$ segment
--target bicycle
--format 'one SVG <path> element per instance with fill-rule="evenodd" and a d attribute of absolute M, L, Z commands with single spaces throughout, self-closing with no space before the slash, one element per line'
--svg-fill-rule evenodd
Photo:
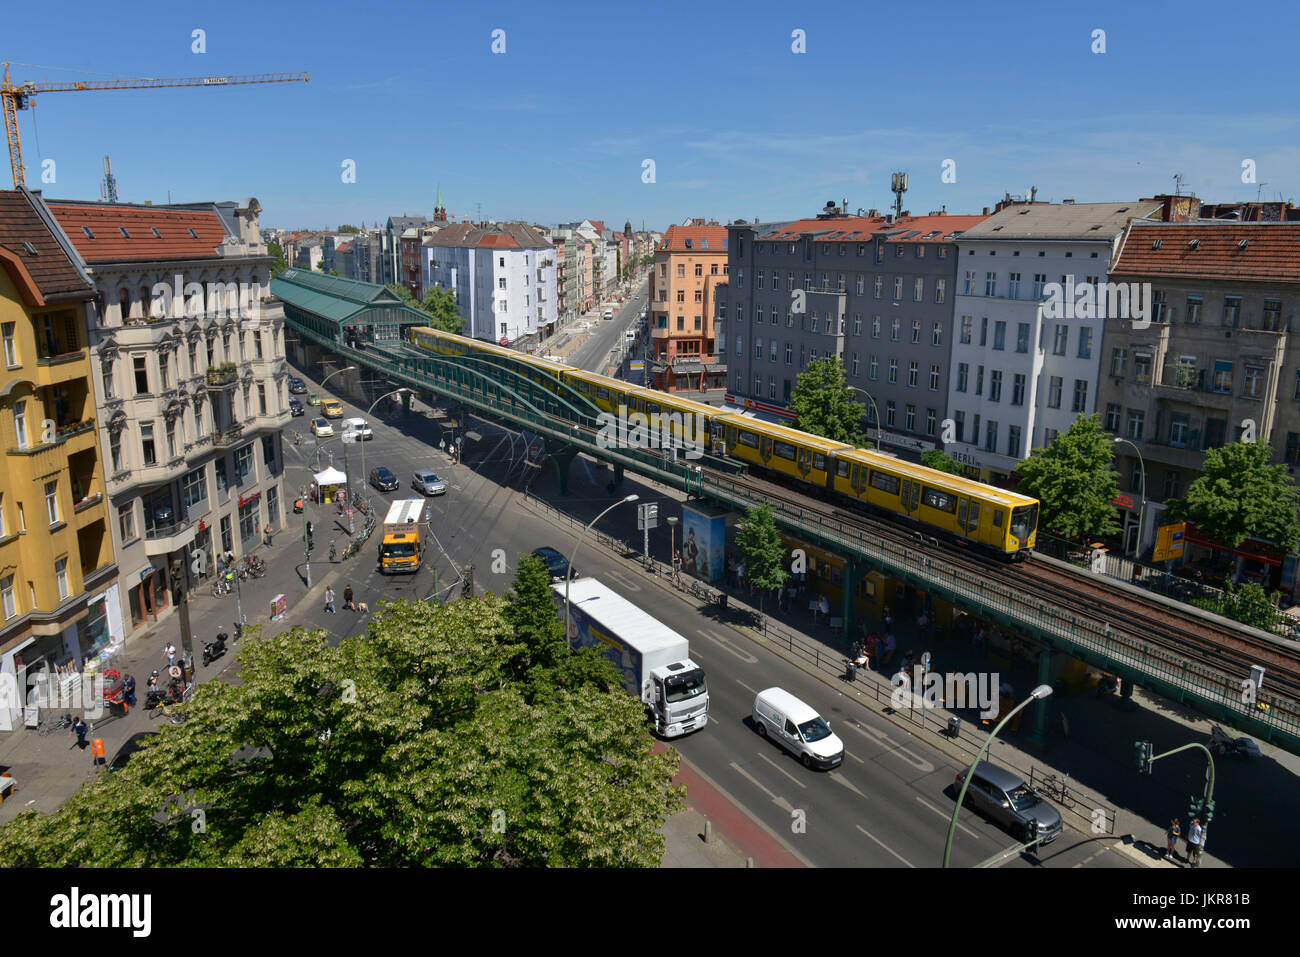
<path fill-rule="evenodd" d="M 74 722 L 70 714 L 66 713 L 41 719 L 37 729 L 40 735 L 45 736 L 70 729 Z"/>
<path fill-rule="evenodd" d="M 1041 788 L 1052 800 L 1065 807 L 1072 809 L 1075 805 L 1075 799 L 1069 790 L 1067 781 L 1064 777 L 1060 778 L 1053 774 L 1046 777 L 1043 781 Z"/>
<path fill-rule="evenodd" d="M 336 545 L 335 541 L 331 541 L 329 548 L 329 555 L 331 563 L 336 561 Z"/>

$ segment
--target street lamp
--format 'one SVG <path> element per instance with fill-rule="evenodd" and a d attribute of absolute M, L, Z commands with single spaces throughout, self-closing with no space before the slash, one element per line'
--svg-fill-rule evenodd
<path fill-rule="evenodd" d="M 871 395 L 862 388 L 850 385 L 846 385 L 850 390 L 860 392 L 867 398 L 871 405 L 876 426 L 877 434 L 875 441 L 876 450 L 878 451 L 880 447 L 880 435 L 883 429 L 883 424 L 880 419 L 877 406 Z"/>
<path fill-rule="evenodd" d="M 307 513 L 307 495 L 305 490 L 301 497 L 303 501 L 303 514 L 304 530 L 303 535 L 305 566 L 306 586 L 310 590 L 312 586 L 309 537 L 307 533 L 308 520 Z M 317 436 L 317 447 L 313 455 L 315 462 L 315 468 L 319 468 L 319 455 L 323 447 Z M 299 466 L 309 473 L 314 484 L 314 474 L 313 467 L 307 463 Z"/>
<path fill-rule="evenodd" d="M 325 384 L 331 378 L 339 374 L 357 370 L 357 366 L 347 366 L 325 376 L 320 383 L 320 387 L 323 393 Z M 344 444 L 344 469 L 345 479 L 344 488 L 349 490 L 349 486 L 347 478 L 348 472 L 347 451 L 346 444 Z"/>
<path fill-rule="evenodd" d="M 1138 456 L 1141 473 L 1141 492 L 1142 500 L 1139 512 L 1139 526 L 1135 537 L 1134 556 L 1136 560 L 1140 555 L 1141 536 L 1143 532 L 1144 514 L 1147 499 L 1144 462 L 1140 450 L 1136 444 L 1125 438 L 1117 436 L 1112 439 L 1114 444 L 1125 443 L 1130 445 Z"/>
<path fill-rule="evenodd" d="M 675 555 L 675 528 L 679 520 L 677 516 L 669 516 L 666 520 L 670 529 L 670 550 L 668 558 L 668 562 L 670 570 L 674 569 L 673 559 Z"/>
<path fill-rule="evenodd" d="M 604 515 L 620 505 L 634 502 L 638 500 L 639 496 L 633 493 L 614 503 L 595 517 L 577 537 L 574 551 L 568 562 L 565 581 L 565 625 L 566 641 L 570 641 L 570 618 L 569 587 L 572 576 L 574 561 L 586 534 Z"/>
<path fill-rule="evenodd" d="M 382 401 L 390 396 L 404 392 L 405 388 L 399 388 L 383 395 L 376 399 L 370 406 L 366 413 L 366 419 L 368 420 L 375 407 Z M 368 480 L 366 474 L 364 467 L 365 449 L 366 445 L 363 441 L 361 444 L 361 468 L 362 474 L 361 479 L 364 489 Z M 366 500 L 368 501 L 368 492 Z"/>
<path fill-rule="evenodd" d="M 1043 684 L 1035 688 L 1027 699 L 1013 709 L 993 728 L 981 749 L 975 757 L 963 778 L 963 784 L 957 797 L 946 841 L 942 867 L 948 868 L 951 849 L 960 810 L 970 782 L 977 766 L 988 750 L 999 731 L 1019 712 L 1033 701 L 1044 699 L 1051 695 L 1053 690 L 1050 685 Z"/>

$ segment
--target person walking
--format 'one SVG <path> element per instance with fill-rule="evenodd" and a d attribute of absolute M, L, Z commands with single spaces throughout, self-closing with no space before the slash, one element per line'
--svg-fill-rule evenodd
<path fill-rule="evenodd" d="M 1181 833 L 1179 818 L 1175 817 L 1171 821 L 1166 833 L 1167 841 L 1167 858 L 1176 860 L 1178 858 L 1177 851 L 1177 843 Z"/>
<path fill-rule="evenodd" d="M 336 613 L 335 602 L 335 594 L 331 585 L 326 587 L 324 599 L 324 612 Z"/>
<path fill-rule="evenodd" d="M 78 716 L 74 722 L 69 732 L 70 736 L 75 735 L 77 739 L 77 744 L 78 748 L 84 751 L 87 746 L 86 736 L 89 732 L 89 727 L 82 716 Z"/>
<path fill-rule="evenodd" d="M 825 617 L 828 624 L 829 624 L 829 603 L 827 598 L 824 594 L 819 597 L 819 610 L 821 615 Z"/>
<path fill-rule="evenodd" d="M 1191 867 L 1199 867 L 1201 849 L 1203 841 L 1203 830 L 1198 817 L 1194 817 L 1191 822 L 1187 837 L 1188 862 Z"/>
<path fill-rule="evenodd" d="M 673 580 L 675 584 L 679 586 L 683 584 L 681 573 L 682 558 L 680 550 L 675 550 L 672 558 L 673 574 Z"/>
<path fill-rule="evenodd" d="M 307 546 L 309 552 L 313 547 L 314 524 L 308 520 L 306 527 Z"/>
<path fill-rule="evenodd" d="M 133 675 L 127 673 L 124 683 L 124 700 L 128 710 L 136 705 L 136 680 Z"/>
<path fill-rule="evenodd" d="M 348 508 L 347 512 L 348 518 L 348 528 L 349 536 L 352 536 L 355 532 L 355 510 L 352 508 Z"/>
<path fill-rule="evenodd" d="M 174 644 L 170 640 L 165 647 L 164 654 L 168 661 L 169 668 L 174 664 L 176 653 L 176 649 Z"/>
<path fill-rule="evenodd" d="M 344 607 L 348 610 L 355 610 L 353 590 L 350 583 L 345 586 L 344 597 Z"/>

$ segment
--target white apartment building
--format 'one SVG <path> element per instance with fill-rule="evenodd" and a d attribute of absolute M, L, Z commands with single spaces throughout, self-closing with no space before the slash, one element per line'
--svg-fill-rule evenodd
<path fill-rule="evenodd" d="M 239 556 L 257 549 L 264 527 L 282 528 L 284 503 L 280 431 L 289 421 L 283 309 L 269 294 L 272 260 L 257 231 L 258 202 L 162 206 L 46 201 L 46 205 L 95 284 L 98 294 L 86 317 L 114 549 L 121 574 L 122 621 L 128 633 L 171 613 L 174 565 L 187 571 L 191 588 L 200 582 L 191 569 L 195 552 L 204 552 L 205 578 L 213 575 L 215 554 L 229 549 Z"/>
<path fill-rule="evenodd" d="M 958 238 L 957 285 L 954 309 L 945 451 L 965 467 L 969 476 L 1002 485 L 1034 448 L 1045 448 L 1079 416 L 1096 413 L 1105 309 L 1095 307 L 1095 294 L 1107 280 L 1110 262 L 1128 222 L 1160 207 L 1149 200 L 1124 203 L 1019 203 L 1006 206 Z"/>
<path fill-rule="evenodd" d="M 549 241 L 533 227 L 520 223 L 476 225 L 465 223 L 449 225 L 426 239 L 421 247 L 424 288 L 441 287 L 455 291 L 461 315 L 468 321 L 462 333 L 475 338 L 509 345 L 533 336 L 558 321 L 556 256 Z"/>

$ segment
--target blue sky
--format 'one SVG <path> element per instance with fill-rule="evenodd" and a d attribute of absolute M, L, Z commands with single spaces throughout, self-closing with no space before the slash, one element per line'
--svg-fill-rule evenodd
<path fill-rule="evenodd" d="M 889 173 L 910 172 L 909 209 L 969 213 L 1037 185 L 1039 199 L 1125 200 L 1172 190 L 1175 172 L 1205 200 L 1269 198 L 1298 198 L 1300 112 L 1295 109 L 1293 66 L 1281 50 L 1300 25 L 1300 5 L 1137 2 L 1088 4 L 931 2 L 923 4 L 723 2 L 464 4 L 417 2 L 295 4 L 222 2 L 187 11 L 174 2 L 61 3 L 30 4 L 8 24 L 0 50 L 16 81 L 198 76 L 305 70 L 310 83 L 150 91 L 49 93 L 19 115 L 29 184 L 53 198 L 98 199 L 103 154 L 111 155 L 123 201 L 260 199 L 264 226 L 329 227 L 432 212 L 439 183 L 451 214 L 549 223 L 586 217 L 661 229 L 690 215 L 768 221 L 813 215 L 828 200 L 847 199 L 850 209 L 889 206 Z M 42 160 L 55 160 L 55 183 L 40 184 Z M 356 183 L 341 182 L 343 161 L 356 161 Z M 505 53 L 492 53 L 493 30 L 505 30 Z M 806 53 L 792 53 L 794 30 L 805 31 Z M 197 29 L 205 30 L 206 53 L 191 52 Z M 955 163 L 956 182 L 941 181 L 945 159 Z M 1105 53 L 1091 52 L 1097 29 L 1105 31 Z M 1255 183 L 1241 181 L 1245 160 L 1255 163 Z M 642 182 L 646 159 L 654 161 L 655 182 Z"/>

